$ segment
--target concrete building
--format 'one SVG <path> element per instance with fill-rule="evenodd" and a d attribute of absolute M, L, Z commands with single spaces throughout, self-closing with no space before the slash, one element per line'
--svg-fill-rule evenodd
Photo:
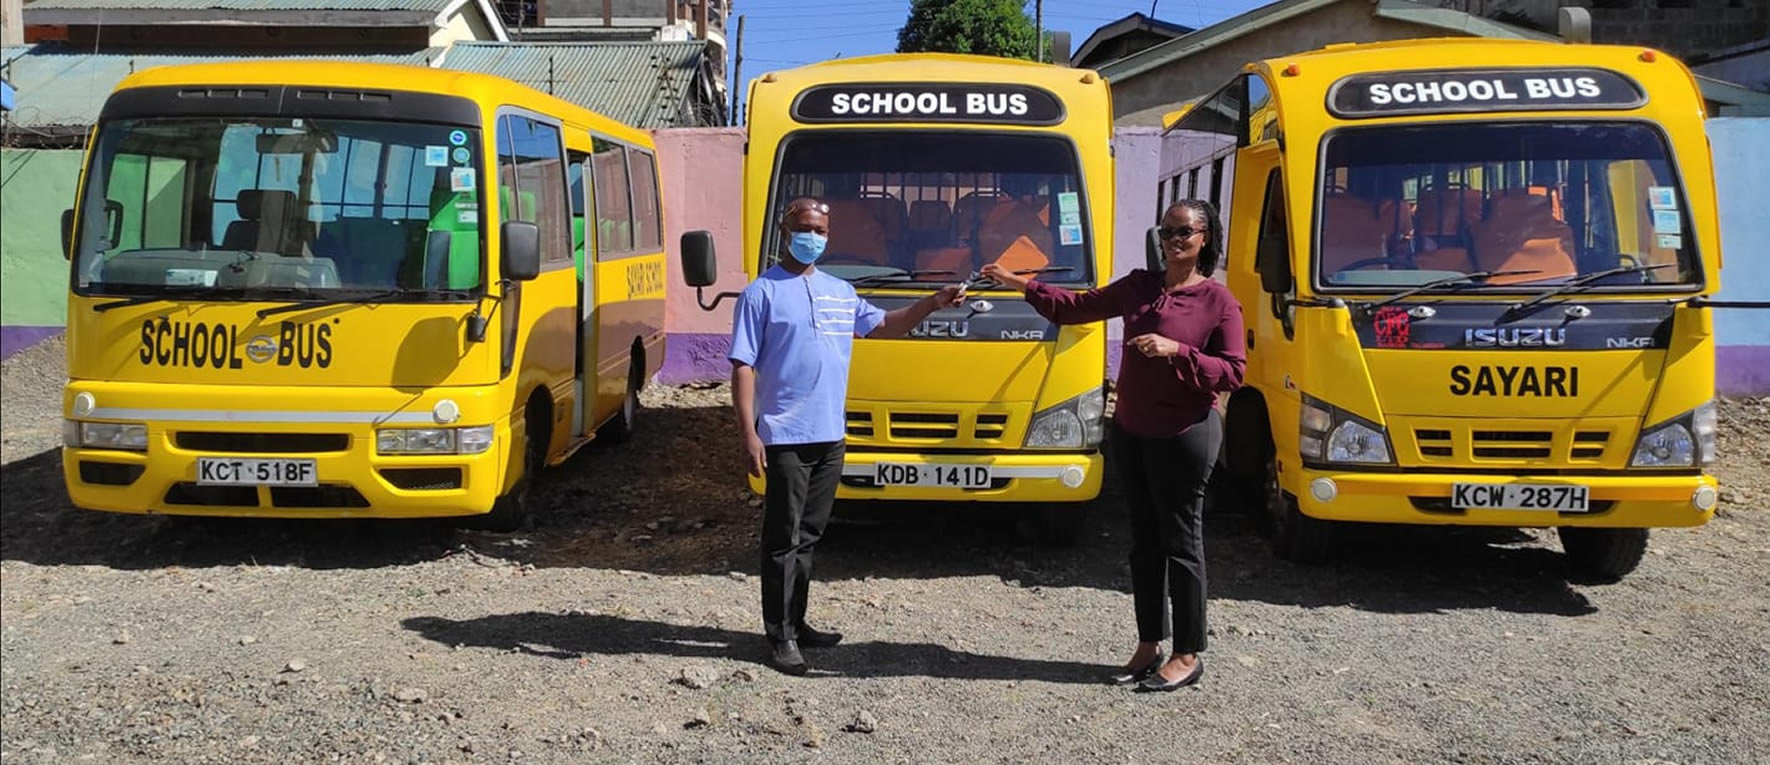
<path fill-rule="evenodd" d="M 507 40 L 507 33 L 490 0 L 27 0 L 22 8 L 26 42 L 65 42 L 89 50 L 141 48 L 195 50 L 267 51 L 411 52 L 427 48 L 441 48 L 465 40 Z"/>
<path fill-rule="evenodd" d="M 1070 58 L 1071 65 L 1080 68 L 1095 68 L 1102 64 L 1122 58 L 1191 32 L 1194 28 L 1152 18 L 1141 13 L 1133 13 L 1125 17 L 1099 27 L 1081 44 Z"/>
<path fill-rule="evenodd" d="M 526 42 L 577 43 L 608 42 L 703 42 L 707 52 L 700 58 L 718 103 L 728 103 L 727 64 L 729 53 L 727 22 L 732 12 L 732 0 L 495 0 L 515 40 Z M 727 124 L 724 120 L 699 124 Z"/>
<path fill-rule="evenodd" d="M 1546 31 L 1497 20 L 1432 3 L 1403 0 L 1280 0 L 1097 67 L 1112 84 L 1115 114 L 1119 125 L 1160 126 L 1162 115 L 1191 100 L 1210 93 L 1226 81 L 1247 61 L 1276 57 L 1338 43 L 1463 36 L 1560 41 L 1559 37 Z M 1752 116 L 1770 114 L 1770 98 L 1738 85 L 1710 78 L 1701 81 L 1713 115 L 1722 116 Z M 1515 15 L 1505 17 L 1535 25 L 1533 18 Z M 1467 0 L 1437 0 L 1458 6 Z M 1587 0 L 1619 3 L 1631 0 Z M 1768 8 L 1765 0 L 1750 0 Z M 1594 11 L 1594 41 L 1598 27 Z"/>

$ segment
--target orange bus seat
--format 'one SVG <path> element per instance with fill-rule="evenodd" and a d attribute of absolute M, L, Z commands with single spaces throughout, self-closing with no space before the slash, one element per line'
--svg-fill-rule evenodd
<path fill-rule="evenodd" d="M 1490 282 L 1500 284 L 1568 277 L 1579 273 L 1573 256 L 1574 248 L 1572 229 L 1566 224 L 1554 218 L 1552 201 L 1546 196 L 1523 194 L 1509 194 L 1493 198 L 1487 219 L 1473 227 L 1474 248 L 1478 270 L 1533 270 L 1539 273 L 1494 278 Z"/>
<path fill-rule="evenodd" d="M 1376 205 L 1362 198 L 1348 195 L 1330 195 L 1323 198 L 1322 227 L 1320 238 L 1321 270 L 1323 274 L 1337 273 L 1356 261 L 1386 257 L 1388 234 L 1393 229 L 1378 217 Z"/>
<path fill-rule="evenodd" d="M 889 260 L 889 239 L 886 228 L 873 214 L 868 200 L 828 200 L 829 238 L 827 249 L 830 256 L 855 258 L 885 265 Z"/>

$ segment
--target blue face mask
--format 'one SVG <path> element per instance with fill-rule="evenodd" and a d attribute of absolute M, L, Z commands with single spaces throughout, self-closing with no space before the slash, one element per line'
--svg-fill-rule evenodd
<path fill-rule="evenodd" d="M 793 232 L 788 243 L 788 251 L 794 259 L 803 264 L 809 265 L 816 261 L 824 251 L 827 243 L 827 237 L 813 232 Z"/>

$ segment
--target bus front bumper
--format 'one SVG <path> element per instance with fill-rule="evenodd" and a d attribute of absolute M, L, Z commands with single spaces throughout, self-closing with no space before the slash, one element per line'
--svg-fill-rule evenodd
<path fill-rule="evenodd" d="M 1716 479 L 1707 475 L 1656 475 L 1649 473 L 1594 475 L 1517 476 L 1484 474 L 1424 473 L 1369 473 L 1304 469 L 1293 487 L 1302 514 L 1325 520 L 1403 524 L 1475 525 L 1518 527 L 1602 527 L 1639 528 L 1699 526 L 1711 520 L 1718 490 Z M 1458 509 L 1452 506 L 1453 487 L 1459 484 L 1518 484 L 1583 487 L 1590 493 L 1586 512 L 1508 509 Z"/>
<path fill-rule="evenodd" d="M 1100 452 L 1053 454 L 1018 452 L 972 455 L 919 454 L 848 451 L 836 498 L 854 500 L 1031 503 L 1063 503 L 1091 501 L 1100 494 L 1104 462 Z M 890 466 L 898 481 L 909 477 L 911 466 L 923 477 L 938 479 L 969 468 L 988 468 L 988 485 L 971 488 L 920 481 L 915 484 L 880 484 L 880 466 Z M 765 481 L 751 475 L 749 480 L 752 491 L 765 494 Z"/>
<path fill-rule="evenodd" d="M 485 389 L 460 388 L 432 391 L 417 398 L 406 392 L 334 388 L 260 388 L 77 382 L 70 384 L 63 412 L 66 419 L 91 423 L 130 423 L 146 426 L 145 449 L 131 450 L 68 445 L 62 449 L 64 479 L 71 504 L 82 509 L 123 513 L 288 518 L 404 518 L 470 516 L 489 512 L 516 466 L 511 464 L 512 423 Z M 490 426 L 490 447 L 479 453 L 380 454 L 377 430 L 442 427 L 432 420 L 430 408 L 445 397 L 459 403 L 461 416 L 447 427 Z M 205 477 L 199 467 L 206 457 L 216 461 L 267 461 L 284 469 L 297 462 L 302 469 L 275 487 L 241 469 L 242 485 L 218 485 L 217 472 Z M 76 395 L 96 396 L 97 408 L 82 413 Z M 265 409 L 266 401 L 299 401 L 301 408 Z"/>

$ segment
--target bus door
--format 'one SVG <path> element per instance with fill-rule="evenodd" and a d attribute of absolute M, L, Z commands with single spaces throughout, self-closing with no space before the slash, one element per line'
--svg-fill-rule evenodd
<path fill-rule="evenodd" d="M 594 230 L 591 200 L 593 181 L 589 155 L 571 150 L 568 154 L 568 180 L 571 187 L 573 254 L 578 281 L 576 353 L 572 426 L 571 432 L 575 438 L 590 435 L 597 390 L 597 334 L 595 287 L 595 253 L 597 243 Z"/>

